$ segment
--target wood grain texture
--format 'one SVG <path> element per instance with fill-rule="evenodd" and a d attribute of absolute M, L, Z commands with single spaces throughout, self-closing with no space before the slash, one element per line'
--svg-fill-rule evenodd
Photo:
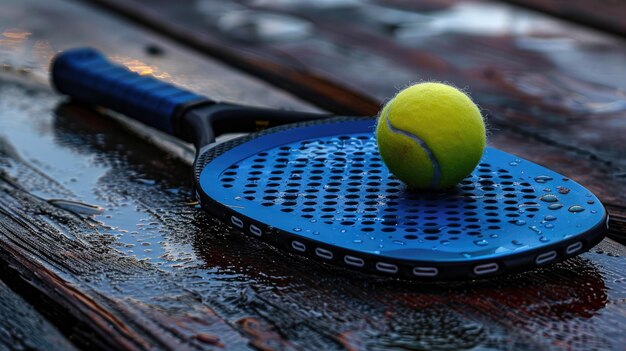
<path fill-rule="evenodd" d="M 74 346 L 47 320 L 42 316 L 31 306 L 13 291 L 3 282 L 0 282 L 0 324 L 0 350 L 69 350 L 67 351 L 75 350 Z"/>
<path fill-rule="evenodd" d="M 251 78 L 202 59 L 174 45 L 74 3 L 14 1 L 0 15 L 3 33 L 13 29 L 0 45 L 1 62 L 13 61 L 0 78 L 0 264 L 10 268 L 0 277 L 23 296 L 37 296 L 29 301 L 82 349 L 164 349 L 357 350 L 376 349 L 421 350 L 425 349 L 456 350 L 461 348 L 551 350 L 619 349 L 626 343 L 623 329 L 626 312 L 626 249 L 608 238 L 592 252 L 556 265 L 518 275 L 468 283 L 422 283 L 398 281 L 351 273 L 281 252 L 233 231 L 205 215 L 194 200 L 189 178 L 191 167 L 186 157 L 186 146 L 165 140 L 160 134 L 131 127 L 83 106 L 68 103 L 44 87 L 27 87 L 36 77 L 45 76 L 46 55 L 39 55 L 40 47 L 50 47 L 49 52 L 77 44 L 98 46 L 139 71 L 150 69 L 151 73 L 207 94 L 220 93 L 225 100 L 241 97 L 248 104 L 314 109 L 303 102 Z M 576 153 L 533 133 L 511 128 L 493 127 L 493 144 L 529 158 L 544 157 L 561 170 L 575 169 L 589 177 L 606 177 L 606 165 L 582 162 Z M 104 213 L 91 216 L 79 206 L 69 206 L 53 199 L 81 201 L 103 207 Z M 144 50 L 149 43 L 163 49 L 164 55 L 151 56 Z M 51 18 L 61 18 L 66 25 L 51 31 Z M 29 69 L 23 72 L 16 64 L 30 61 Z M 165 144 L 176 152 L 167 152 L 153 144 Z M 65 41 L 70 33 L 79 33 L 74 42 Z"/>
<path fill-rule="evenodd" d="M 492 144 L 556 170 L 594 190 L 609 209 L 611 215 L 612 236 L 623 241 L 624 213 L 626 206 L 626 145 L 623 136 L 626 131 L 626 95 L 621 77 L 626 76 L 626 45 L 624 40 L 521 8 L 490 1 L 444 0 L 419 1 L 383 0 L 372 2 L 273 2 L 214 0 L 171 2 L 159 0 L 138 1 L 90 0 L 211 55 L 224 59 L 224 51 L 229 55 L 225 61 L 260 76 L 288 89 L 292 83 L 303 82 L 301 76 L 323 78 L 323 85 L 358 93 L 380 103 L 394 95 L 398 88 L 417 81 L 428 80 L 446 81 L 467 88 L 486 114 L 493 135 Z M 509 143 L 496 136 L 503 130 L 530 138 L 531 142 L 506 147 Z M 354 99 L 352 114 L 377 114 L 377 104 L 363 104 Z M 549 157 L 540 151 L 544 144 L 556 146 L 560 151 Z M 327 98 L 341 104 L 342 95 L 332 90 Z M 346 112 L 344 107 L 334 109 L 332 102 L 320 105 L 337 113 Z M 276 33 L 266 34 L 261 28 L 268 25 L 277 26 Z M 306 93 L 295 89 L 294 94 L 306 98 Z M 265 67 L 281 65 L 280 72 Z"/>

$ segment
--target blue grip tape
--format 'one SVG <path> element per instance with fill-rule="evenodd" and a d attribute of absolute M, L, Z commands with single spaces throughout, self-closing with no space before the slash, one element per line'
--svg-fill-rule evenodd
<path fill-rule="evenodd" d="M 78 100 L 112 109 L 167 133 L 174 134 L 173 119 L 179 108 L 187 104 L 207 100 L 201 96 L 160 81 L 150 76 L 141 76 L 121 66 L 112 64 L 99 52 L 90 48 L 79 48 L 66 51 L 56 56 L 51 67 L 52 82 L 57 90 Z"/>

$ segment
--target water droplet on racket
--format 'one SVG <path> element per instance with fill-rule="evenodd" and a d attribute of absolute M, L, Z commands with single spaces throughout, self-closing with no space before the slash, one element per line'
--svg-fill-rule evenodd
<path fill-rule="evenodd" d="M 584 211 L 584 208 L 582 206 L 576 205 L 574 205 L 568 208 L 568 210 L 569 212 L 576 213 Z"/>
<path fill-rule="evenodd" d="M 461 254 L 461 255 L 466 258 L 470 258 L 473 256 L 469 253 L 465 252 Z"/>
<path fill-rule="evenodd" d="M 296 232 L 301 232 L 302 230 L 302 228 L 293 228 L 293 231 Z"/>
<path fill-rule="evenodd" d="M 513 161 L 508 163 L 510 164 L 508 165 L 512 166 L 516 166 L 520 163 Z"/>
<path fill-rule="evenodd" d="M 514 245 L 519 246 L 523 245 L 520 241 L 516 240 L 513 240 L 511 241 Z"/>
<path fill-rule="evenodd" d="M 554 224 L 550 223 L 546 223 L 544 226 L 544 227 L 549 229 L 554 228 Z"/>
<path fill-rule="evenodd" d="M 541 175 L 534 178 L 534 180 L 538 183 L 545 183 L 553 179 L 552 177 L 544 175 Z"/>
<path fill-rule="evenodd" d="M 591 204 L 590 205 L 595 203 L 595 201 L 593 200 L 587 200 L 587 204 Z"/>
<path fill-rule="evenodd" d="M 551 194 L 547 194 L 540 197 L 540 200 L 546 202 L 557 202 L 558 200 L 558 199 L 555 195 Z"/>
<path fill-rule="evenodd" d="M 548 242 L 549 240 L 547 237 L 543 236 L 542 236 L 538 239 L 542 242 Z"/>
<path fill-rule="evenodd" d="M 405 245 L 405 242 L 399 240 L 395 240 L 391 242 L 395 243 L 393 244 L 401 245 Z"/>
<path fill-rule="evenodd" d="M 359 244 L 363 242 L 361 239 L 357 239 L 353 240 L 353 243 Z"/>
<path fill-rule="evenodd" d="M 558 218 L 552 215 L 545 215 L 544 218 L 545 221 L 553 221 L 557 219 Z"/>
<path fill-rule="evenodd" d="M 537 234 L 541 234 L 542 233 L 540 229 L 538 227 L 534 226 L 530 226 L 529 228 L 533 231 L 537 233 Z"/>
<path fill-rule="evenodd" d="M 558 186 L 560 187 L 557 187 L 559 193 L 562 194 L 568 194 L 570 191 L 570 189 L 566 187 Z"/>
<path fill-rule="evenodd" d="M 488 245 L 488 241 L 484 240 L 483 238 L 482 240 L 478 240 L 474 241 L 474 244 L 478 246 L 484 246 Z"/>
<path fill-rule="evenodd" d="M 497 234 L 491 234 L 490 237 L 493 238 L 497 238 L 500 236 Z"/>
<path fill-rule="evenodd" d="M 557 210 L 562 208 L 563 206 L 562 204 L 558 203 L 554 204 L 551 204 L 547 207 L 551 210 Z"/>
<path fill-rule="evenodd" d="M 526 224 L 526 221 L 520 219 L 520 220 L 515 221 L 514 224 L 518 226 L 522 226 Z"/>

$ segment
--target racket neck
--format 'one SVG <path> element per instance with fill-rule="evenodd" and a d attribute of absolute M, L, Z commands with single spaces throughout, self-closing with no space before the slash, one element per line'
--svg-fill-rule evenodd
<path fill-rule="evenodd" d="M 199 149 L 211 143 L 215 142 L 215 138 L 223 134 L 234 133 L 250 133 L 281 125 L 328 117 L 327 115 L 311 113 L 259 108 L 226 103 L 216 103 L 207 100 L 184 108 L 176 122 L 175 135 L 188 142 L 192 143 Z"/>

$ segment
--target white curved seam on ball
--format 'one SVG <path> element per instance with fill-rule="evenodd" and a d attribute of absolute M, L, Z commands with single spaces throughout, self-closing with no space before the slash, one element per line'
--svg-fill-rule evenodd
<path fill-rule="evenodd" d="M 430 161 L 433 166 L 433 177 L 430 186 L 431 188 L 435 188 L 438 184 L 440 180 L 440 166 L 432 150 L 428 146 L 426 142 L 416 135 L 404 130 L 396 128 L 392 125 L 389 119 L 389 114 L 392 106 L 389 106 L 384 116 L 385 121 L 389 129 L 394 133 L 401 134 L 406 136 L 418 144 L 425 152 Z"/>

